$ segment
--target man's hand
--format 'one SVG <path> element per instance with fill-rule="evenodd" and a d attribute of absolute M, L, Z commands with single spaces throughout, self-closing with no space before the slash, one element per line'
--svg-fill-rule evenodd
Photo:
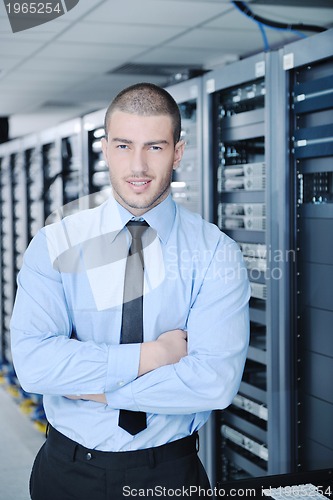
<path fill-rule="evenodd" d="M 178 329 L 174 330 L 168 331 L 160 335 L 157 340 L 143 343 L 141 345 L 139 371 L 137 376 L 140 376 L 159 367 L 179 362 L 181 358 L 187 356 L 187 333 L 182 330 Z M 90 394 L 91 395 L 78 395 L 80 396 L 68 395 L 64 397 L 74 400 L 88 400 L 97 402 L 107 404 L 106 398 L 104 394 L 98 394 L 94 395 Z"/>
<path fill-rule="evenodd" d="M 181 358 L 187 355 L 187 333 L 182 330 L 179 329 L 166 332 L 160 335 L 156 341 L 141 343 L 141 349 L 139 371 L 138 376 L 140 376 L 159 367 L 179 362 Z"/>
<path fill-rule="evenodd" d="M 162 366 L 179 362 L 181 358 L 187 356 L 187 332 L 178 329 L 176 330 L 169 331 L 160 335 L 156 341 L 156 343 L 161 351 L 161 345 L 162 347 L 161 355 L 160 362 L 161 362 L 160 366 Z"/>
<path fill-rule="evenodd" d="M 95 395 L 91 394 L 89 395 L 77 395 L 79 396 L 73 395 L 68 395 L 64 396 L 68 399 L 75 400 L 88 400 L 97 402 L 107 404 L 106 398 L 104 394 L 97 394 Z"/>

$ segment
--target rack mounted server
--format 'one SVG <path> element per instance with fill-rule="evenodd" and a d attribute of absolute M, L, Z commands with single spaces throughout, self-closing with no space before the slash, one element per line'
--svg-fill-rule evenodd
<path fill-rule="evenodd" d="M 293 431 L 296 469 L 302 471 L 333 467 L 333 392 L 332 385 L 333 363 L 333 207 L 333 36 L 332 30 L 298 44 L 293 44 L 283 50 L 282 61 L 285 69 L 288 100 L 291 146 L 289 162 L 293 189 L 290 209 L 292 224 L 290 235 L 295 257 L 292 278 L 293 301 L 292 320 L 294 359 L 294 426 Z"/>
<path fill-rule="evenodd" d="M 270 348 L 270 339 L 273 334 L 270 314 L 272 295 L 272 281 L 266 277 L 270 270 L 267 250 L 272 244 L 267 228 L 270 224 L 271 211 L 270 202 L 271 165 L 267 150 L 268 136 L 268 104 L 272 90 L 267 72 L 271 63 L 269 55 L 261 54 L 234 64 L 225 69 L 206 74 L 204 88 L 206 94 L 204 114 L 210 117 L 207 127 L 209 132 L 208 146 L 204 156 L 207 174 L 211 180 L 210 191 L 213 202 L 209 212 L 210 219 L 238 243 L 243 253 L 249 276 L 251 287 L 250 317 L 251 321 L 251 342 L 240 389 L 231 406 L 225 411 L 217 412 L 215 417 L 216 465 L 214 476 L 217 482 L 267 474 L 274 471 L 276 454 L 272 453 L 274 437 L 271 421 L 275 403 L 270 396 L 270 390 L 274 383 L 274 372 L 270 369 L 272 352 Z"/>
<path fill-rule="evenodd" d="M 204 119 L 209 138 L 204 154 L 205 175 L 210 178 L 210 197 L 213 201 L 207 214 L 225 232 L 238 242 L 248 269 L 252 295 L 250 302 L 251 340 L 240 390 L 230 407 L 222 412 L 216 412 L 213 438 L 217 460 L 214 475 L 217 482 L 331 467 L 333 462 L 332 407 L 332 327 L 332 260 L 333 250 L 332 203 L 333 73 L 332 58 L 333 30 L 318 36 L 290 45 L 275 53 L 258 55 L 204 76 Z"/>
<path fill-rule="evenodd" d="M 13 367 L 10 346 L 10 320 L 16 292 L 16 279 L 21 265 L 24 252 L 32 238 L 42 226 L 60 219 L 78 208 L 77 200 L 82 193 L 81 166 L 81 120 L 77 119 L 46 131 L 2 144 L 0 151 L 0 199 L 2 216 L 0 224 L 1 240 L 0 263 L 1 304 L 0 313 L 1 324 L 0 341 L 0 370 L 7 383 L 9 390 L 38 426 L 45 429 L 45 417 L 40 396 L 26 393 L 20 386 Z"/>

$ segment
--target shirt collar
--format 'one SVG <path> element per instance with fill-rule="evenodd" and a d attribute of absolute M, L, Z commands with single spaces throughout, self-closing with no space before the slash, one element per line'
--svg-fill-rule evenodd
<path fill-rule="evenodd" d="M 176 206 L 170 194 L 168 197 L 156 206 L 142 215 L 142 219 L 146 221 L 157 233 L 162 242 L 166 245 L 175 219 L 176 211 Z M 111 193 L 111 195 L 107 203 L 111 210 L 117 214 L 108 225 L 114 235 L 113 240 L 116 236 L 117 232 L 121 231 L 126 224 L 131 220 L 137 218 L 115 200 Z"/>

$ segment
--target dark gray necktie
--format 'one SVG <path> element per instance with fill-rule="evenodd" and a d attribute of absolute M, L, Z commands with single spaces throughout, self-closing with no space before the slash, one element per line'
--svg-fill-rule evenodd
<path fill-rule="evenodd" d="M 135 221 L 131 221 L 126 225 L 131 234 L 132 240 L 126 264 L 123 302 L 121 336 L 121 343 L 139 343 L 143 342 L 143 294 L 144 266 L 142 246 L 142 235 L 149 225 L 145 222 Z M 126 410 L 120 410 L 119 417 L 119 426 L 131 434 L 134 435 L 146 428 L 146 413 Z"/>

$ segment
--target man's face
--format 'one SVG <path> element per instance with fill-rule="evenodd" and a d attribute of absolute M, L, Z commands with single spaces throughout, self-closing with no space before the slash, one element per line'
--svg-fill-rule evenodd
<path fill-rule="evenodd" d="M 103 153 L 109 168 L 111 182 L 115 199 L 134 215 L 139 216 L 157 205 L 166 198 L 170 190 L 170 184 L 173 169 L 177 168 L 182 157 L 184 149 L 184 142 L 180 141 L 174 146 L 172 121 L 168 115 L 148 116 L 143 116 L 131 114 L 116 110 L 111 114 L 108 130 L 108 139 L 102 139 Z"/>

